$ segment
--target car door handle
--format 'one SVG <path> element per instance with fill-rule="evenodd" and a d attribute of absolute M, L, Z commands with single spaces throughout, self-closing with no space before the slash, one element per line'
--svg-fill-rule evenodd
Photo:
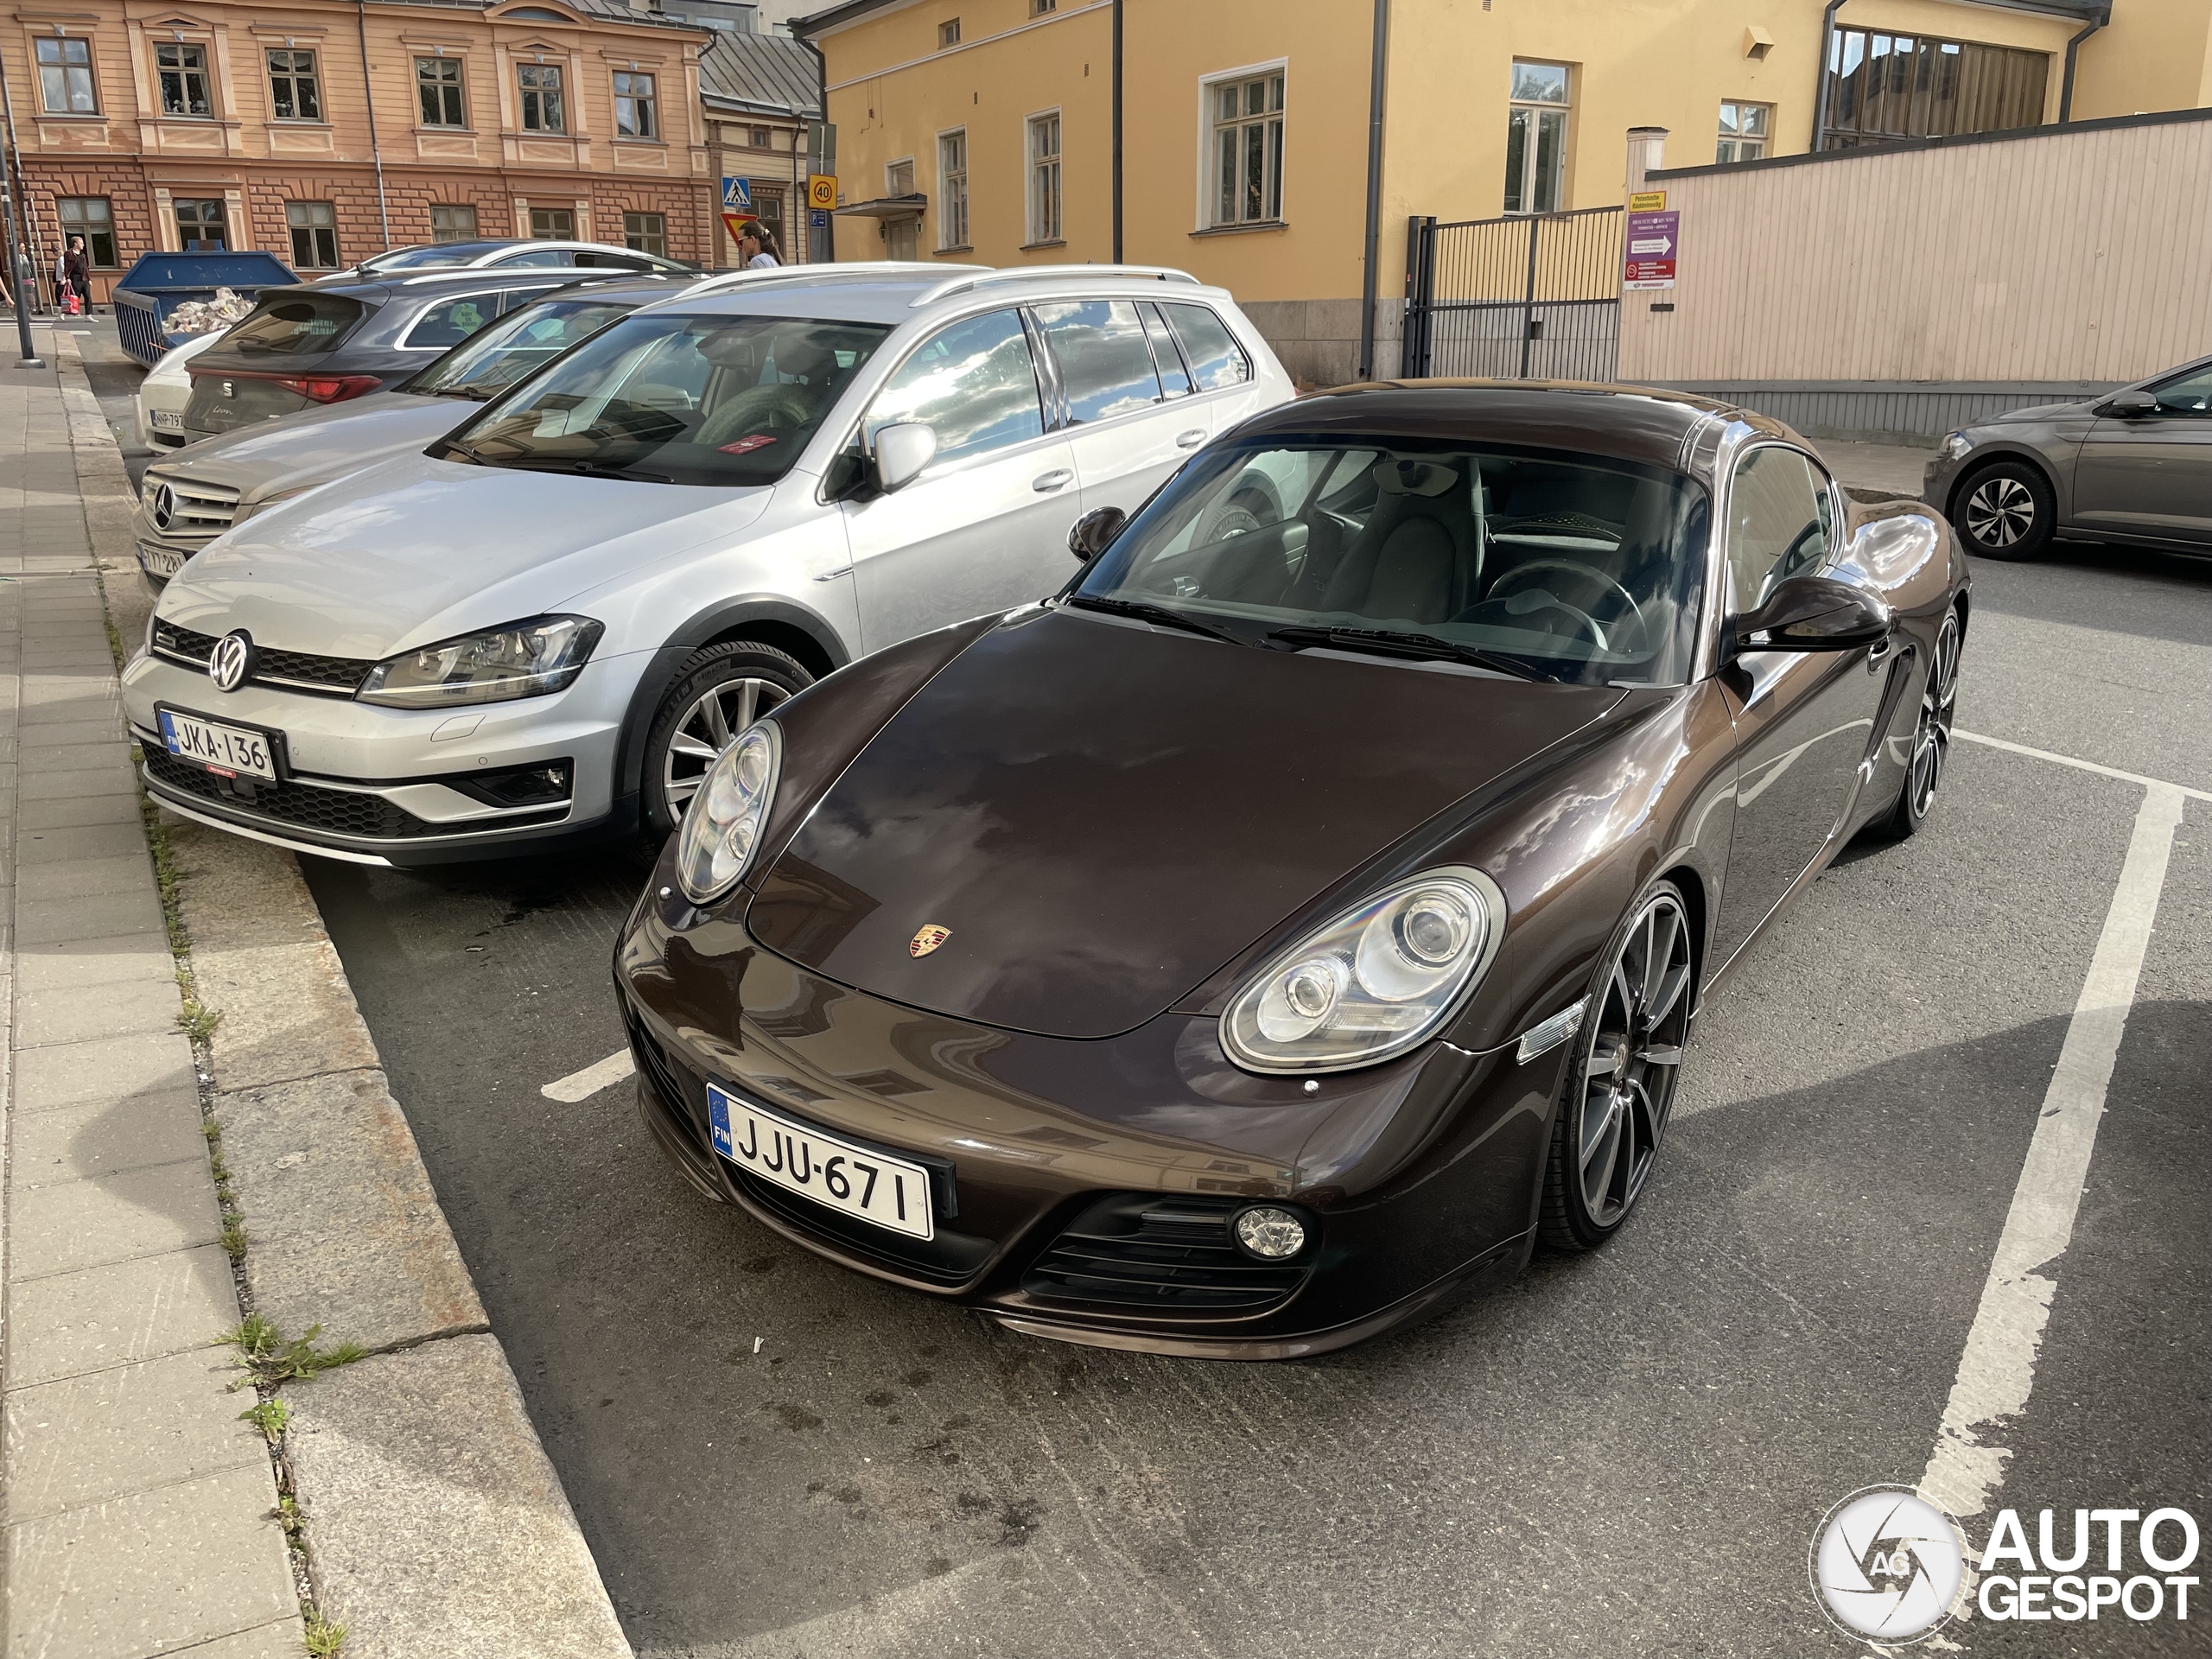
<path fill-rule="evenodd" d="M 1039 493 L 1052 493 L 1062 488 L 1074 477 L 1071 469 L 1057 468 L 1041 474 L 1033 481 L 1033 489 Z"/>
<path fill-rule="evenodd" d="M 1199 446 L 1205 441 L 1206 434 L 1205 429 L 1192 429 L 1179 435 L 1175 441 L 1178 447 L 1183 448 L 1192 448 Z"/>
<path fill-rule="evenodd" d="M 1869 649 L 1867 659 L 1867 669 L 1870 674 L 1875 672 L 1894 651 L 1896 643 L 1894 634 L 1891 634 L 1874 643 Z"/>

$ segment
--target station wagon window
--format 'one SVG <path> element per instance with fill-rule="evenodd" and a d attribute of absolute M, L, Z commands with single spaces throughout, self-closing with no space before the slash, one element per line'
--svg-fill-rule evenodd
<path fill-rule="evenodd" d="M 1162 397 L 1160 385 L 1135 303 L 1117 301 L 1047 303 L 1032 308 L 1059 372 L 1070 424 L 1090 423 L 1150 408 Z"/>
<path fill-rule="evenodd" d="M 1141 302 L 1138 307 L 1166 396 L 1172 398 L 1189 395 L 1195 388 L 1179 351 L 1173 334 L 1154 304 Z"/>
<path fill-rule="evenodd" d="M 1018 312 L 1006 309 L 963 320 L 940 331 L 905 361 L 880 390 L 864 422 L 865 440 L 872 448 L 876 432 L 886 425 L 912 421 L 931 426 L 938 439 L 936 463 L 1018 444 L 1042 435 L 1044 429 L 1033 358 Z"/>
<path fill-rule="evenodd" d="M 156 45 L 156 59 L 162 114 L 172 117 L 207 117 L 212 113 L 208 99 L 206 48 L 194 43 L 163 43 Z"/>
<path fill-rule="evenodd" d="M 1816 571 L 1827 561 L 1833 502 L 1824 480 L 1802 454 L 1777 444 L 1753 448 L 1737 466 L 1730 496 L 1728 550 L 1732 588 L 1731 613 L 1742 615 L 1757 607 L 1777 583 L 1789 577 Z"/>
<path fill-rule="evenodd" d="M 1193 304 L 1168 302 L 1160 308 L 1174 327 L 1199 389 L 1213 391 L 1249 381 L 1253 373 L 1250 360 L 1220 317 L 1208 308 Z"/>
<path fill-rule="evenodd" d="M 496 290 L 455 296 L 437 302 L 426 310 L 408 332 L 402 343 L 407 348 L 447 349 L 470 336 L 499 314 L 503 295 Z"/>
<path fill-rule="evenodd" d="M 99 112 L 90 41 L 81 38 L 41 38 L 35 41 L 43 110 L 48 113 L 91 114 Z"/>

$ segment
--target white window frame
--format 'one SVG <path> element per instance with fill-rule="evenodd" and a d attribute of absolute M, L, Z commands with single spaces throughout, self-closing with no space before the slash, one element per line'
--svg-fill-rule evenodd
<path fill-rule="evenodd" d="M 1716 161 L 1720 164 L 1732 164 L 1742 161 L 1761 159 L 1772 153 L 1776 106 L 1772 103 L 1753 99 L 1728 98 L 1719 101 L 1722 109 L 1732 108 L 1740 111 L 1746 109 L 1764 110 L 1766 116 L 1765 130 L 1755 137 L 1747 138 L 1739 131 L 1731 132 L 1716 112 L 1717 129 Z M 1717 154 L 1719 143 L 1735 143 L 1739 153 L 1723 158 Z M 1746 156 L 1740 152 L 1746 143 L 1757 146 L 1757 155 Z"/>
<path fill-rule="evenodd" d="M 1065 242 L 1065 124 L 1063 110 L 1057 106 L 1028 113 L 1024 118 L 1024 150 L 1025 248 Z M 1040 124 L 1052 121 L 1055 147 L 1050 161 L 1052 182 L 1052 224 L 1040 225 L 1039 178 L 1041 164 L 1036 144 Z"/>
<path fill-rule="evenodd" d="M 1195 149 L 1197 153 L 1194 231 L 1241 228 L 1247 224 L 1269 228 L 1288 220 L 1290 202 L 1287 183 L 1294 170 L 1287 112 L 1292 93 L 1287 55 L 1270 60 L 1205 73 L 1197 80 Z M 1242 221 L 1217 226 L 1213 213 L 1217 183 L 1212 139 L 1216 124 L 1213 115 L 1214 89 L 1220 84 L 1279 73 L 1284 78 L 1284 143 L 1279 167 L 1279 183 L 1282 215 L 1281 220 Z"/>
<path fill-rule="evenodd" d="M 963 250 L 972 246 L 969 188 L 969 129 L 963 126 L 941 130 L 935 135 L 938 202 L 937 251 Z M 956 138 L 960 142 L 961 165 L 955 174 L 945 168 L 946 141 Z M 957 177 L 959 182 L 957 198 L 950 180 Z"/>
<path fill-rule="evenodd" d="M 1579 65 L 1554 60 L 1515 57 L 1509 68 L 1524 63 L 1564 72 L 1567 98 L 1560 103 L 1516 99 L 1511 97 L 1512 81 L 1509 79 L 1509 129 L 1507 154 L 1510 155 L 1510 123 L 1522 111 L 1532 111 L 1536 118 L 1530 122 L 1530 143 L 1523 156 L 1525 177 L 1520 208 L 1501 205 L 1502 213 L 1522 216 L 1538 216 L 1567 211 L 1572 198 L 1571 175 Z M 1541 118 L 1546 112 L 1560 116 L 1559 201 L 1549 206 L 1532 205 L 1541 143 Z"/>

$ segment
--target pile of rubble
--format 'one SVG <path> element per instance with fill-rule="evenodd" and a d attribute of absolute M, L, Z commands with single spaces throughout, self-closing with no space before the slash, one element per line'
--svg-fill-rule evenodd
<path fill-rule="evenodd" d="M 164 326 L 170 334 L 201 334 L 226 327 L 247 316 L 254 308 L 255 301 L 251 297 L 241 296 L 226 287 L 218 287 L 212 301 L 183 301 L 164 320 Z"/>

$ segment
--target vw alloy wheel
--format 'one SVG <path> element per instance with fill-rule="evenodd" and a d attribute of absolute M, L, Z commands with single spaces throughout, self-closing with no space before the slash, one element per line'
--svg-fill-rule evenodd
<path fill-rule="evenodd" d="M 791 694 L 767 679 L 748 677 L 715 683 L 697 697 L 679 718 L 664 751 L 663 797 L 673 816 L 680 816 L 705 779 L 706 773 L 732 740 Z"/>

